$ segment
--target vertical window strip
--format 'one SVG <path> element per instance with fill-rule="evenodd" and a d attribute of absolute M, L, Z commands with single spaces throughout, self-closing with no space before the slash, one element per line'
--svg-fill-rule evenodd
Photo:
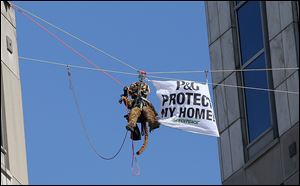
<path fill-rule="evenodd" d="M 234 10 L 236 10 L 238 35 L 240 58 L 240 65 L 241 69 L 245 69 L 251 66 L 255 63 L 265 63 L 258 65 L 266 67 L 265 50 L 264 42 L 263 37 L 263 26 L 261 10 L 261 6 L 260 2 L 256 1 L 257 2 L 250 2 L 235 4 L 239 7 Z M 247 129 L 247 133 L 248 143 L 250 143 L 256 139 L 268 129 L 272 126 L 270 118 L 269 98 L 268 94 L 257 93 L 254 91 L 243 90 L 245 99 L 244 101 L 245 105 Z M 242 82 L 244 87 L 250 84 L 248 83 L 260 84 L 261 87 L 268 88 L 267 76 L 266 71 L 259 75 L 265 79 L 255 82 L 251 82 L 251 77 L 255 78 L 255 74 L 250 74 L 242 71 Z M 255 112 L 256 112 L 255 108 L 260 108 L 266 114 L 257 118 L 256 117 Z M 260 105 L 260 103 L 255 102 L 255 100 L 263 102 L 263 106 Z M 252 35 L 255 31 L 259 36 Z M 253 10 L 251 9 L 259 7 L 259 10 Z M 248 38 L 249 34 L 253 37 Z M 252 41 L 258 41 L 258 44 Z M 254 18 L 254 21 L 249 19 Z M 254 13 L 259 15 L 253 15 Z M 252 28 L 256 26 L 258 28 Z M 239 5 L 244 4 L 241 6 Z"/>

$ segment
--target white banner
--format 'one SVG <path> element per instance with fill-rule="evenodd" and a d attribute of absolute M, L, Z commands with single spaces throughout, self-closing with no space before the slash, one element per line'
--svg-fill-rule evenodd
<path fill-rule="evenodd" d="M 157 90 L 156 93 L 159 98 L 161 102 L 161 106 L 160 117 L 159 122 L 163 125 L 170 127 L 175 128 L 194 133 L 215 136 L 219 137 L 218 129 L 216 123 L 215 117 L 213 109 L 213 105 L 211 101 L 209 91 L 208 84 L 202 84 L 191 81 L 151 81 Z"/>

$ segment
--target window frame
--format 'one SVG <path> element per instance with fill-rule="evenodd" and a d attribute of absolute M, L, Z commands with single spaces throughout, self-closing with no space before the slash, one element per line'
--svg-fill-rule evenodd
<path fill-rule="evenodd" d="M 245 90 L 241 89 L 240 91 L 242 103 L 240 104 L 243 125 L 242 130 L 244 146 L 244 151 L 245 161 L 248 161 L 254 157 L 268 145 L 278 137 L 277 117 L 276 112 L 275 101 L 275 97 L 274 92 L 268 92 L 269 105 L 270 113 L 270 118 L 271 126 L 250 142 L 248 122 L 247 118 L 248 116 L 246 108 L 246 101 Z M 263 54 L 265 58 L 265 62 L 266 68 L 271 68 L 271 62 L 268 35 L 267 18 L 265 2 L 258 1 L 260 8 L 263 42 L 263 48 L 256 53 L 252 57 L 242 64 L 241 54 L 240 37 L 239 27 L 238 20 L 238 10 L 245 5 L 248 1 L 241 1 L 238 3 L 234 2 L 232 3 L 233 9 L 234 20 L 237 47 L 236 48 L 237 57 L 238 61 L 236 65 L 240 70 L 246 69 L 247 66 L 256 60 L 259 56 Z M 269 89 L 273 89 L 273 80 L 272 71 L 266 71 L 267 79 L 267 85 Z M 244 86 L 244 81 L 243 72 L 239 72 L 240 81 L 239 82 L 241 86 Z"/>
<path fill-rule="evenodd" d="M 262 39 L 263 45 L 262 49 L 256 52 L 255 54 L 242 64 L 242 57 L 240 43 L 240 33 L 239 29 L 238 18 L 237 14 L 238 10 L 244 6 L 248 1 L 241 1 L 240 3 L 236 5 L 234 13 L 235 13 L 235 18 L 237 31 L 238 45 L 239 51 L 238 49 L 239 57 L 239 61 L 238 66 L 243 68 L 243 69 L 251 63 L 259 56 L 260 56 L 261 52 L 265 50 L 264 35 L 263 21 L 262 12 L 262 5 L 260 1 L 258 1 L 260 4 L 261 23 Z"/>

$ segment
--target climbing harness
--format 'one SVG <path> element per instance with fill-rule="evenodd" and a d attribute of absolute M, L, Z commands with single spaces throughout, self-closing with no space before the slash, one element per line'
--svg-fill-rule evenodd
<path fill-rule="evenodd" d="M 146 99 L 147 95 L 149 92 L 149 88 L 147 84 L 143 82 L 146 78 L 146 72 L 144 71 L 138 71 L 139 75 L 138 77 L 139 81 L 134 83 L 130 85 L 129 90 L 128 88 L 129 93 L 133 99 L 130 106 L 130 109 L 137 109 L 140 111 L 132 111 L 135 112 L 139 112 L 139 113 L 136 117 L 134 113 L 129 113 L 130 115 L 132 114 L 132 118 L 134 122 L 139 123 L 141 123 L 142 135 L 144 135 L 144 140 L 143 144 L 140 149 L 136 152 L 136 155 L 140 155 L 146 148 L 148 144 L 149 133 L 148 132 L 147 121 L 149 116 L 145 116 L 144 113 L 144 107 L 147 106 L 151 108 L 154 112 L 152 118 L 156 113 L 154 108 L 152 104 Z M 139 135 L 137 133 L 138 129 L 139 131 L 137 123 L 134 127 L 129 124 L 125 127 L 129 130 L 131 130 L 131 136 L 133 140 L 140 140 L 140 138 L 134 139 L 133 137 Z M 128 123 L 129 122 L 133 121 L 129 121 L 130 119 L 131 118 L 127 118 Z M 128 97 L 128 95 L 125 96 Z"/>

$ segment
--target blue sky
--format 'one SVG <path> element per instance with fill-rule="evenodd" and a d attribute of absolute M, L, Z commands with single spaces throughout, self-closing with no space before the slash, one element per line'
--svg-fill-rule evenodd
<path fill-rule="evenodd" d="M 163 126 L 150 135 L 148 148 L 138 159 L 141 172 L 141 176 L 133 176 L 131 172 L 131 143 L 129 135 L 123 149 L 117 158 L 111 161 L 105 161 L 97 157 L 90 148 L 84 136 L 68 84 L 66 68 L 20 60 L 20 70 L 21 76 L 29 178 L 30 184 L 221 184 L 217 138 L 189 133 L 169 128 Z M 205 70 L 210 69 L 205 10 L 203 2 L 70 2 L 35 2 L 14 2 L 18 5 L 57 25 L 130 64 L 135 67 L 149 71 Z M 122 87 L 98 71 L 72 69 L 73 78 L 86 124 L 96 146 L 99 152 L 107 156 L 114 154 L 119 147 L 125 133 L 126 120 L 122 116 L 127 113 L 125 107 L 117 102 L 122 91 Z M 17 12 L 17 33 L 19 56 L 48 60 L 75 65 L 88 66 L 82 59 L 72 53 L 38 27 Z M 79 51 L 100 67 L 106 69 L 134 72 L 127 67 L 44 24 L 45 26 Z M 203 74 L 179 74 L 164 76 L 173 78 L 186 79 L 203 82 L 205 78 Z M 133 76 L 111 74 L 127 84 L 138 80 Z M 159 103 L 154 88 L 151 84 L 152 93 L 149 98 L 159 111 Z M 142 141 L 135 143 L 137 149 L 141 146 Z"/>

